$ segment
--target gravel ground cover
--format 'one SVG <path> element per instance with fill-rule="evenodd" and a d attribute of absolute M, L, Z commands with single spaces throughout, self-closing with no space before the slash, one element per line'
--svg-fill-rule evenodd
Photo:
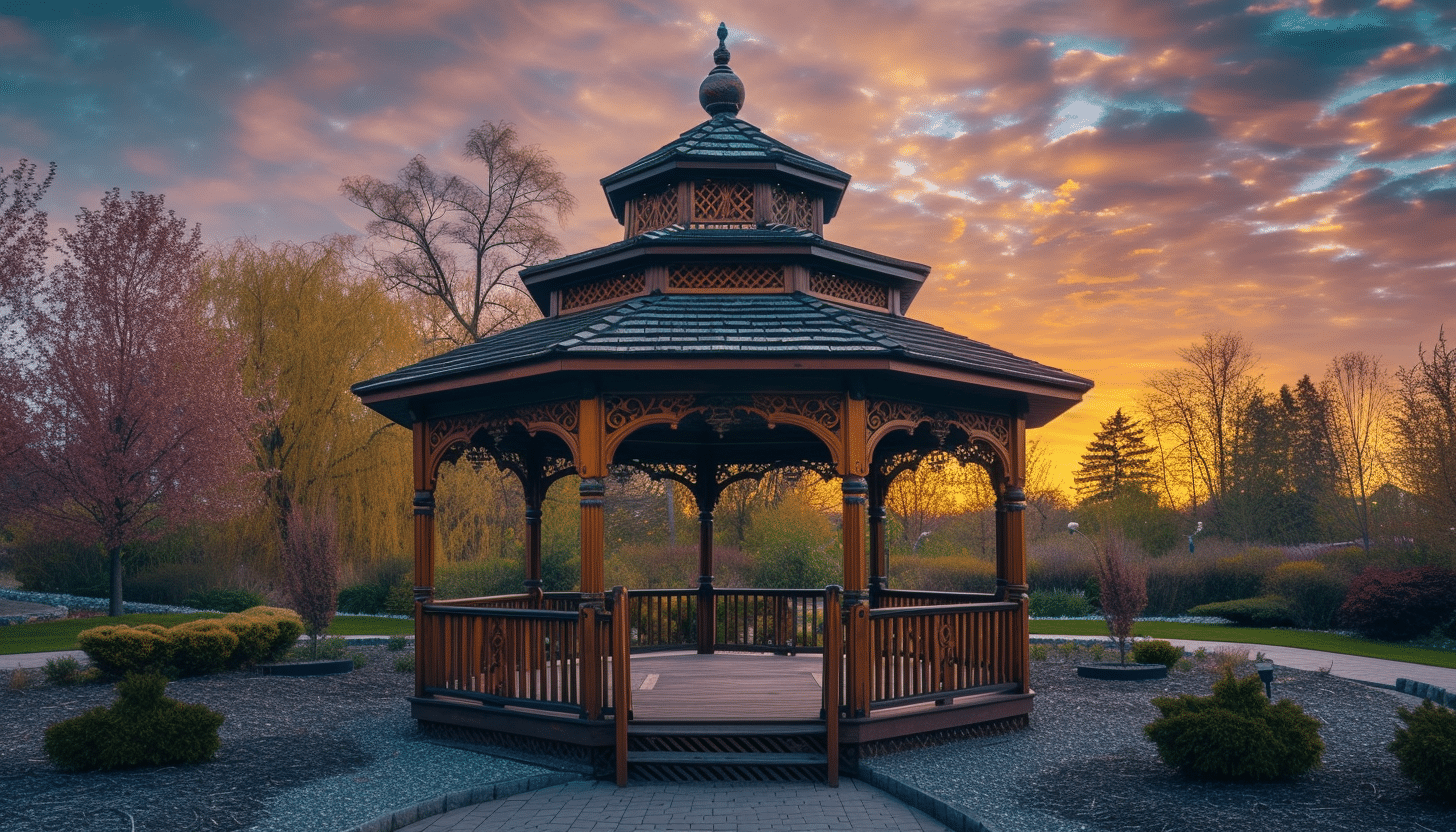
<path fill-rule="evenodd" d="M 543 768 L 483 754 L 443 747 L 420 739 L 405 702 L 412 689 L 412 675 L 393 672 L 395 654 L 382 647 L 362 647 L 368 665 L 345 675 L 317 677 L 266 676 L 248 671 L 179 680 L 168 685 L 167 695 L 180 701 L 202 703 L 226 716 L 221 730 L 222 748 L 210 764 L 102 773 L 60 773 L 50 765 L 41 748 L 46 726 L 115 700 L 111 685 L 64 687 L 43 684 L 0 693 L 0 826 L 4 832 L 181 832 L 252 829 L 273 832 L 335 832 L 441 795 L 549 772 Z"/>
<path fill-rule="evenodd" d="M 1186 693 L 1207 696 L 1218 675 L 1209 667 L 1171 674 L 1164 680 L 1125 682 L 1082 679 L 1075 675 L 1075 660 L 1055 658 L 1033 663 L 1033 686 L 1038 695 L 1028 730 L 879 757 L 867 761 L 870 768 L 969 813 L 996 832 L 1206 832 L 1211 829 L 1250 832 L 1396 832 L 1454 832 L 1456 809 L 1427 800 L 1399 773 L 1397 760 L 1385 750 L 1399 724 L 1397 706 L 1419 704 L 1413 697 L 1319 673 L 1278 668 L 1273 696 L 1291 699 L 1322 722 L 1321 735 L 1326 745 L 1322 768 L 1292 781 L 1263 784 L 1209 783 L 1183 777 L 1161 763 L 1141 728 L 1159 716 L 1150 699 Z"/>
<path fill-rule="evenodd" d="M 272 832 L 333 832 L 443 794 L 549 772 L 537 766 L 431 744 L 419 738 L 405 704 L 412 677 L 393 672 L 394 652 L 366 646 L 367 667 L 338 677 L 290 678 L 239 672 L 173 682 L 167 695 L 183 701 L 204 703 L 225 715 L 222 750 L 210 764 L 109 773 L 65 774 L 52 769 L 40 749 L 44 727 L 114 699 L 111 686 L 60 687 L 42 684 L 0 694 L 0 832 L 170 830 L 268 830 Z M 1037 701 L 1030 728 L 1022 732 L 879 757 L 867 762 L 872 769 L 964 810 L 997 832 L 1259 830 L 1294 832 L 1342 830 L 1456 831 L 1456 811 L 1424 799 L 1402 778 L 1386 746 L 1399 722 L 1394 709 L 1416 699 L 1322 674 L 1279 669 L 1274 695 L 1293 699 L 1324 723 L 1325 767 L 1291 782 L 1255 785 L 1199 783 L 1163 767 L 1141 727 L 1157 716 L 1151 698 L 1179 693 L 1207 694 L 1216 676 L 1208 669 L 1174 673 L 1166 680 L 1126 683 L 1079 679 L 1071 659 L 1055 656 L 1032 664 Z"/>

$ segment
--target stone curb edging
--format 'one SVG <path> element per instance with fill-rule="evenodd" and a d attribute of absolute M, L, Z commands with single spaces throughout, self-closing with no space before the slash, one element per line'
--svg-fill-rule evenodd
<path fill-rule="evenodd" d="M 978 818 L 966 811 L 925 793 L 895 778 L 866 768 L 862 763 L 854 777 L 890 795 L 903 803 L 928 815 L 956 832 L 997 832 Z"/>
<path fill-rule="evenodd" d="M 348 829 L 343 832 L 392 832 L 419 821 L 457 809 L 484 802 L 509 797 L 526 792 L 586 779 L 583 775 L 557 772 L 514 779 L 438 796 L 401 809 Z"/>
<path fill-rule="evenodd" d="M 1456 707 L 1456 692 L 1448 692 L 1443 688 L 1404 678 L 1397 678 L 1394 688 L 1399 692 L 1431 700 L 1436 704 L 1448 707 Z"/>

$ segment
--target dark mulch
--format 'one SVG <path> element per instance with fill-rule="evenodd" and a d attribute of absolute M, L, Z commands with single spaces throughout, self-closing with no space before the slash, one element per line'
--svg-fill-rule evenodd
<path fill-rule="evenodd" d="M 1397 760 L 1385 749 L 1400 724 L 1396 707 L 1416 704 L 1416 699 L 1324 674 L 1278 668 L 1274 698 L 1289 698 L 1323 723 L 1320 734 L 1326 745 L 1322 768 L 1290 781 L 1253 784 L 1197 781 L 1163 766 L 1141 728 L 1159 716 L 1150 699 L 1183 693 L 1206 696 L 1218 675 L 1210 668 L 1173 673 L 1165 680 L 1130 683 L 1077 678 L 1071 661 L 1033 662 L 1033 683 L 1038 695 L 1030 727 L 1016 734 L 961 742 L 872 760 L 872 767 L 966 810 L 1000 832 L 1046 832 L 1066 830 L 1103 830 L 1121 832 L 1205 832 L 1210 829 L 1255 832 L 1327 832 L 1331 830 L 1456 832 L 1456 809 L 1425 798 L 1400 774 Z"/>
<path fill-rule="evenodd" d="M 308 678 L 269 677 L 246 671 L 176 681 L 167 686 L 168 697 L 204 704 L 226 715 L 221 732 L 222 748 L 208 764 L 100 773 L 62 773 L 50 766 L 40 746 L 46 726 L 115 700 L 112 685 L 69 687 L 42 685 L 0 694 L 0 830 L 88 832 L 107 830 L 242 830 L 266 820 L 267 801 L 288 789 L 367 766 L 371 759 L 348 729 L 357 724 L 377 725 L 382 717 L 398 716 L 398 724 L 383 723 L 403 736 L 414 732 L 405 701 L 412 689 L 412 676 L 393 672 L 393 655 L 382 648 L 362 648 L 371 661 L 365 668 L 337 676 Z"/>

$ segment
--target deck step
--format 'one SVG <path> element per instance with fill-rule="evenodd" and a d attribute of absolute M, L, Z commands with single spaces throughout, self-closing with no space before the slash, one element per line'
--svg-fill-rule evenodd
<path fill-rule="evenodd" d="M 684 736 L 703 737 L 766 736 L 790 737 L 795 736 L 825 736 L 826 728 L 822 722 L 772 722 L 756 723 L 738 722 L 706 723 L 654 722 L 634 721 L 629 724 L 629 737 L 680 737 Z"/>
<path fill-rule="evenodd" d="M 628 760 L 630 764 L 658 765 L 784 766 L 824 766 L 826 762 L 824 754 L 795 753 L 701 752 L 628 751 Z"/>

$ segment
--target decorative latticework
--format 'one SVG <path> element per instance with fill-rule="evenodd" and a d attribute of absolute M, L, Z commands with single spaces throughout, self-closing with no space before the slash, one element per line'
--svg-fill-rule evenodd
<path fill-rule="evenodd" d="M 672 225 L 678 221 L 678 191 L 676 185 L 672 185 L 662 192 L 645 195 L 636 200 L 633 225 L 628 232 L 628 236 L 633 236 Z"/>
<path fill-rule="evenodd" d="M 645 290 L 645 276 L 641 273 L 630 273 L 572 286 L 562 290 L 560 305 L 562 312 L 594 305 L 606 301 L 643 294 Z"/>
<path fill-rule="evenodd" d="M 813 203 L 809 196 L 802 192 L 789 191 L 779 186 L 774 186 L 772 190 L 772 208 L 774 222 L 812 231 L 814 227 L 814 216 Z"/>
<path fill-rule="evenodd" d="M 668 288 L 672 290 L 711 292 L 716 291 L 754 291 L 780 289 L 784 286 L 784 276 L 782 267 L 777 265 L 733 264 L 729 265 L 709 265 L 675 266 L 669 268 Z"/>
<path fill-rule="evenodd" d="M 754 223 L 753 208 L 753 187 L 749 182 L 710 180 L 693 184 L 693 208 L 692 221 L 694 225 L 715 225 L 750 226 Z"/>
<path fill-rule="evenodd" d="M 863 280 L 822 272 L 814 271 L 810 277 L 810 292 L 887 310 L 889 304 L 889 291 L 888 287 Z"/>

